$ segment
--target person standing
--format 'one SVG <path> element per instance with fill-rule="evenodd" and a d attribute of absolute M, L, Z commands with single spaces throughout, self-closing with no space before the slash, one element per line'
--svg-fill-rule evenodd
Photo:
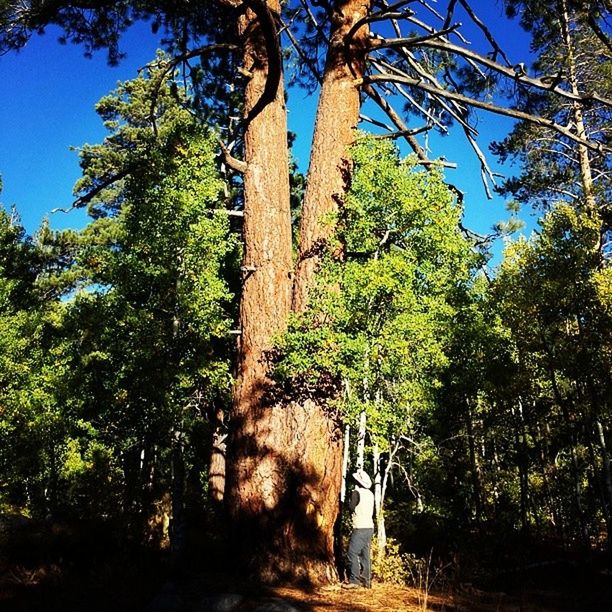
<path fill-rule="evenodd" d="M 356 485 L 349 503 L 349 507 L 352 512 L 352 531 L 347 554 L 350 573 L 349 582 L 344 588 L 355 588 L 362 584 L 367 588 L 371 588 L 371 545 L 374 529 L 373 513 L 374 507 L 374 496 L 371 490 L 372 482 L 366 470 L 360 469 L 352 475 Z"/>

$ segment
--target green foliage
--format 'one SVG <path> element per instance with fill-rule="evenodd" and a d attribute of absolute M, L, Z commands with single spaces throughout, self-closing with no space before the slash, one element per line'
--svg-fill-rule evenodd
<path fill-rule="evenodd" d="M 601 267 L 599 219 L 577 211 L 568 205 L 558 205 L 544 220 L 541 234 L 533 243 L 522 240 L 509 246 L 495 286 L 495 294 L 499 298 L 504 320 L 523 349 L 542 364 L 542 373 L 551 365 L 567 375 L 580 379 L 592 375 L 605 378 L 604 371 L 608 364 L 610 322 L 605 305 L 600 300 L 600 284 L 609 274 L 609 267 Z"/>
<path fill-rule="evenodd" d="M 336 239 L 318 276 L 310 307 L 302 317 L 294 320 L 288 332 L 279 342 L 280 355 L 275 372 L 279 381 L 305 393 L 324 393 L 328 380 L 342 381 L 344 392 L 341 397 L 328 398 L 331 406 L 340 411 L 346 422 L 356 424 L 362 411 L 366 411 L 369 438 L 383 453 L 391 451 L 392 441 L 404 436 L 412 437 L 415 443 L 409 450 L 411 470 L 417 470 L 420 479 L 437 462 L 425 454 L 429 443 L 423 428 L 434 405 L 442 374 L 448 366 L 447 348 L 454 324 L 456 298 L 471 282 L 472 268 L 478 260 L 459 230 L 460 210 L 438 172 L 417 171 L 412 159 L 400 160 L 394 146 L 385 141 L 360 138 L 352 151 L 354 167 L 350 188 L 337 219 Z M 340 250 L 346 254 L 344 260 L 333 256 Z"/>
<path fill-rule="evenodd" d="M 375 539 L 372 545 L 372 573 L 375 580 L 387 584 L 395 584 L 403 586 L 409 583 L 411 575 L 409 567 L 410 561 L 409 555 L 401 552 L 399 543 L 392 539 L 387 539 L 386 545 L 384 551 L 381 551 Z"/>
<path fill-rule="evenodd" d="M 485 391 L 482 402 L 488 413 L 481 413 L 488 424 L 482 434 L 486 443 L 509 450 L 498 457 L 499 472 L 495 479 L 482 484 L 493 494 L 489 502 L 498 508 L 499 519 L 517 526 L 517 510 L 523 504 L 523 529 L 527 529 L 532 522 L 552 531 L 563 525 L 564 537 L 584 540 L 588 531 L 597 533 L 601 508 L 606 512 L 609 502 L 602 486 L 606 478 L 605 449 L 597 432 L 598 422 L 604 433 L 610 429 L 609 412 L 612 324 L 606 301 L 601 299 L 600 283 L 609 277 L 609 268 L 602 264 L 599 247 L 601 220 L 594 214 L 580 213 L 571 205 L 559 204 L 543 219 L 541 234 L 508 245 L 505 259 L 491 289 L 490 303 L 505 330 L 510 375 Z"/>
<path fill-rule="evenodd" d="M 86 517 L 147 513 L 149 505 L 172 486 L 172 457 L 178 444 L 196 482 L 205 468 L 201 458 L 202 428 L 208 409 L 223 407 L 231 386 L 229 328 L 233 313 L 227 281 L 237 254 L 237 242 L 231 235 L 223 197 L 224 187 L 216 167 L 214 134 L 198 125 L 160 77 L 165 68 L 160 62 L 159 71 L 119 85 L 117 91 L 102 100 L 97 108 L 112 133 L 101 145 L 87 146 L 80 152 L 84 176 L 75 187 L 94 219 L 83 231 L 52 232 L 45 222 L 33 242 L 25 239 L 22 231 L 1 217 L 0 287 L 2 302 L 10 306 L 0 323 L 2 369 L 0 474 L 3 497 L 38 513 L 59 512 Z M 49 302 L 33 304 L 29 311 L 21 308 L 21 295 L 43 295 Z"/>

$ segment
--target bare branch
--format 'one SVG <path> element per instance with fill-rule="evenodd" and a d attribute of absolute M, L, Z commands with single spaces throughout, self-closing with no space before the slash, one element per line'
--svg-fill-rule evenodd
<path fill-rule="evenodd" d="M 247 167 L 246 162 L 237 159 L 232 156 L 230 151 L 223 141 L 218 138 L 218 142 L 223 154 L 223 159 L 226 165 L 237 172 L 242 174 L 246 171 Z"/>
<path fill-rule="evenodd" d="M 380 82 L 400 82 L 418 88 L 431 94 L 470 106 L 483 109 L 493 113 L 517 119 L 521 119 L 540 126 L 549 127 L 572 140 L 598 153 L 607 152 L 612 152 L 610 148 L 604 146 L 600 143 L 582 139 L 566 128 L 549 119 L 537 116 L 511 108 L 502 107 L 454 92 L 440 88 L 411 77 L 387 74 L 367 76 L 359 81 L 364 84 L 368 84 Z"/>
<path fill-rule="evenodd" d="M 387 115 L 398 129 L 400 131 L 406 133 L 404 137 L 409 145 L 421 161 L 429 159 L 425 151 L 418 142 L 414 136 L 408 134 L 409 129 L 399 115 L 388 102 L 388 101 L 384 99 L 374 87 L 365 84 L 363 91 L 372 98 Z"/>
<path fill-rule="evenodd" d="M 289 39 L 293 47 L 298 54 L 302 62 L 307 66 L 311 73 L 319 84 L 319 86 L 322 82 L 322 78 L 316 65 L 311 59 L 303 50 L 287 24 L 281 22 L 284 28 L 284 32 Z"/>
<path fill-rule="evenodd" d="M 493 48 L 496 55 L 499 53 L 508 66 L 512 66 L 512 64 L 501 47 L 498 44 L 484 22 L 480 20 L 466 0 L 458 0 L 473 21 L 483 32 L 485 36 Z"/>
<path fill-rule="evenodd" d="M 400 46 L 407 47 L 423 45 L 427 41 L 443 37 L 457 30 L 463 24 L 459 23 L 454 24 L 454 25 L 439 31 L 435 31 L 423 36 L 417 37 L 412 37 L 396 39 L 390 39 L 378 38 L 372 41 L 371 47 L 375 49 L 396 46 Z"/>
<path fill-rule="evenodd" d="M 484 65 L 513 80 L 547 91 L 551 91 L 568 100 L 582 102 L 597 101 L 612 108 L 612 101 L 602 97 L 595 93 L 580 96 L 557 86 L 551 88 L 551 84 L 539 78 L 533 78 L 502 65 L 487 57 L 465 48 L 446 41 L 435 40 L 424 36 L 422 40 L 408 38 L 379 40 L 376 41 L 376 48 L 384 48 L 418 46 L 423 46 L 456 54 Z"/>
<path fill-rule="evenodd" d="M 444 17 L 437 11 L 427 3 L 423 0 L 418 0 L 420 4 L 426 8 L 428 10 L 436 17 L 441 21 L 444 21 Z"/>
<path fill-rule="evenodd" d="M 496 184 L 495 177 L 488 164 L 485 156 L 472 135 L 467 131 L 465 131 L 466 137 L 480 162 L 481 166 L 481 175 L 487 198 L 487 199 L 491 200 L 493 197 L 489 187 L 487 176 L 495 186 Z"/>
<path fill-rule="evenodd" d="M 412 15 L 405 18 L 409 21 L 429 33 L 433 33 L 437 31 L 436 28 L 433 27 L 415 17 Z M 465 44 L 470 44 L 468 40 L 462 35 L 460 31 L 455 31 L 454 34 Z"/>
<path fill-rule="evenodd" d="M 398 12 L 398 9 L 418 0 L 400 0 L 400 1 L 386 7 L 382 11 L 371 12 L 366 16 L 355 23 L 346 35 L 345 45 L 348 45 L 350 41 L 361 27 L 367 24 L 379 21 L 405 17 L 413 12 Z"/>
<path fill-rule="evenodd" d="M 444 160 L 434 161 L 428 159 L 426 152 L 416 139 L 399 115 L 387 101 L 379 93 L 375 88 L 368 85 L 364 85 L 363 89 L 366 94 L 370 96 L 389 117 L 399 130 L 398 134 L 405 139 L 417 156 L 419 165 L 427 166 L 436 163 L 449 168 L 455 168 L 456 164 L 451 163 Z"/>
<path fill-rule="evenodd" d="M 439 97 L 433 96 L 437 103 L 459 123 L 465 128 L 475 135 L 478 134 L 477 130 L 464 119 L 465 114 L 465 110 L 455 103 L 451 101 L 452 107 Z M 408 50 L 402 49 L 403 56 L 412 68 L 424 79 L 430 82 L 435 88 L 443 90 L 442 86 L 438 82 L 433 75 L 425 71 L 413 57 Z M 405 76 L 405 73 L 391 64 L 382 60 L 369 60 L 374 64 L 378 63 L 401 77 Z"/>
<path fill-rule="evenodd" d="M 393 132 L 393 128 L 387 124 L 380 121 L 362 113 L 360 113 L 359 117 L 360 121 L 364 121 L 371 124 L 384 129 L 389 132 Z"/>
<path fill-rule="evenodd" d="M 319 31 L 320 26 L 315 16 L 310 7 L 310 6 L 306 0 L 300 0 L 302 6 L 306 11 L 314 27 Z"/>
<path fill-rule="evenodd" d="M 450 0 L 447 10 L 446 18 L 442 27 L 444 29 L 448 28 L 453 18 L 454 12 L 455 7 L 457 0 Z"/>
<path fill-rule="evenodd" d="M 578 165 L 580 161 L 575 157 L 568 154 L 563 151 L 556 149 L 552 149 L 547 147 L 543 147 L 539 149 L 538 148 L 538 152 L 548 153 L 552 155 L 562 157 L 569 161 L 570 163 Z"/>
<path fill-rule="evenodd" d="M 554 187 L 550 187 L 550 191 L 564 195 L 575 201 L 579 201 L 581 198 L 581 196 L 576 194 L 569 191 Z"/>

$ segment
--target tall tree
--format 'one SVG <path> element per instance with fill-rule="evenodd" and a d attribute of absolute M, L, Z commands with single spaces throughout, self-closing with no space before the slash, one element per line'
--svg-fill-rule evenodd
<path fill-rule="evenodd" d="M 532 51 L 537 54 L 533 69 L 539 79 L 549 82 L 552 89 L 556 83 L 563 83 L 575 98 L 563 100 L 546 91 L 534 95 L 522 88 L 517 91 L 520 107 L 553 117 L 557 123 L 574 126 L 577 135 L 605 146 L 610 142 L 610 110 L 599 98 L 610 98 L 612 90 L 610 71 L 612 64 L 612 52 L 607 35 L 598 27 L 598 19 L 607 12 L 598 3 L 559 1 L 548 3 L 506 1 L 507 11 L 510 15 L 520 17 L 521 26 L 533 34 Z M 602 222 L 604 235 L 610 228 L 610 212 L 609 208 L 611 172 L 609 158 L 548 128 L 521 121 L 517 123 L 508 137 L 493 146 L 493 150 L 504 160 L 509 158 L 521 162 L 522 175 L 505 180 L 500 189 L 502 193 L 511 194 L 520 201 L 535 204 L 547 209 L 556 201 L 566 201 L 598 212 Z"/>
<path fill-rule="evenodd" d="M 265 357 L 277 334 L 285 330 L 292 302 L 297 312 L 305 308 L 321 253 L 332 232 L 327 219 L 342 200 L 351 171 L 345 149 L 352 141 L 362 95 L 366 93 L 389 119 L 372 119 L 379 125 L 388 123 L 393 137 L 404 137 L 422 164 L 429 165 L 428 150 L 416 140 L 416 134 L 434 127 L 445 131 L 452 120 L 460 124 L 481 160 L 484 175 L 489 170 L 475 140 L 470 108 L 480 108 L 545 125 L 588 148 L 599 149 L 577 129 L 491 101 L 487 87 L 496 80 L 547 90 L 550 84 L 517 72 L 487 27 L 464 0 L 450 0 L 440 12 L 426 3 L 343 0 L 281 4 L 276 0 L 211 0 L 193 7 L 191 3 L 124 2 L 42 3 L 3 2 L 0 13 L 0 49 L 22 46 L 31 33 L 53 22 L 64 28 L 67 39 L 86 44 L 88 51 L 108 45 L 113 62 L 119 59 L 118 35 L 136 18 L 151 17 L 155 28 L 162 24 L 169 30 L 172 49 L 189 72 L 190 61 L 200 57 L 204 67 L 213 51 L 241 56 L 241 72 L 248 79 L 243 93 L 243 119 L 238 130 L 244 143 L 244 161 L 233 159 L 226 145 L 225 164 L 243 173 L 244 209 L 244 274 L 240 323 L 241 333 L 228 480 L 228 504 L 243 556 L 263 578 L 305 578 L 317 582 L 334 578 L 332 536 L 340 484 L 341 444 L 337 419 L 320 401 L 275 397 Z M 292 274 L 286 112 L 283 86 L 282 41 L 295 50 L 315 81 L 322 82 L 301 226 L 298 265 Z M 480 33 L 482 52 L 473 51 L 459 34 L 458 8 Z M 408 101 L 410 112 L 424 123 L 411 130 L 392 103 Z M 466 71 L 480 78 L 479 86 L 470 90 L 457 75 Z M 560 86 L 554 88 L 555 95 L 583 103 L 584 98 Z M 405 33 L 406 27 L 419 33 Z"/>

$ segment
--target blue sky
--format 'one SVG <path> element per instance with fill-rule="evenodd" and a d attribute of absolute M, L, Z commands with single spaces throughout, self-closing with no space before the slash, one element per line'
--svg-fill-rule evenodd
<path fill-rule="evenodd" d="M 137 70 L 153 58 L 157 44 L 147 24 L 138 24 L 124 35 L 121 47 L 128 54 L 118 67 L 108 67 L 105 52 L 99 52 L 91 59 L 84 58 L 82 48 L 72 45 L 60 45 L 57 41 L 59 29 L 49 28 L 43 36 L 34 36 L 23 50 L 0 57 L 0 80 L 4 88 L 0 110 L 0 171 L 4 185 L 0 200 L 7 208 L 15 204 L 28 233 L 35 232 L 44 217 L 49 216 L 53 228 L 81 227 L 88 221 L 84 210 L 50 214 L 51 209 L 69 206 L 72 200 L 72 187 L 79 176 L 78 154 L 70 148 L 101 141 L 106 132 L 94 109 L 95 103 L 114 88 L 119 80 L 126 80 L 136 76 Z M 434 156 L 442 154 L 459 165 L 458 170 L 447 170 L 447 178 L 466 193 L 465 225 L 481 233 L 487 233 L 493 224 L 509 216 L 500 197 L 488 202 L 480 180 L 479 163 L 459 134 L 441 138 L 435 137 L 431 139 Z M 301 90 L 290 91 L 289 114 L 289 127 L 299 135 L 295 152 L 302 169 L 306 169 L 316 97 L 307 95 Z M 482 113 L 478 123 L 482 147 L 485 152 L 490 139 L 501 139 L 510 127 L 510 122 L 494 115 Z M 523 58 L 527 50 L 526 38 L 515 27 L 510 40 L 515 57 Z M 491 2 L 485 10 L 498 19 L 500 8 Z M 493 169 L 508 173 L 510 168 L 499 168 L 491 158 Z M 501 29 L 509 27 L 499 22 L 493 25 Z M 529 218 L 529 210 L 522 215 Z M 533 218 L 527 226 L 533 227 Z"/>

